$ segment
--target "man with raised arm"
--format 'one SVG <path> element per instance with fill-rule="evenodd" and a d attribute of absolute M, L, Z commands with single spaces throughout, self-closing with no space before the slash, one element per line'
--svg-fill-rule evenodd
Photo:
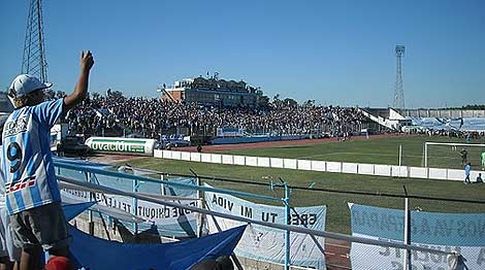
<path fill-rule="evenodd" d="M 94 62 L 91 52 L 87 51 L 81 53 L 79 78 L 74 90 L 71 94 L 61 99 L 44 101 L 44 91 L 53 84 L 43 83 L 33 76 L 26 74 L 18 75 L 13 81 L 8 91 L 8 95 L 15 108 L 6 121 L 3 132 L 3 161 L 1 165 L 5 176 L 4 182 L 6 198 L 6 205 L 10 218 L 14 241 L 15 245 L 23 249 L 20 262 L 20 269 L 40 269 L 39 265 L 42 248 L 51 255 L 67 257 L 69 249 L 69 238 L 66 221 L 61 206 L 61 197 L 55 174 L 50 148 L 50 129 L 62 115 L 84 99 L 87 93 L 89 75 Z"/>

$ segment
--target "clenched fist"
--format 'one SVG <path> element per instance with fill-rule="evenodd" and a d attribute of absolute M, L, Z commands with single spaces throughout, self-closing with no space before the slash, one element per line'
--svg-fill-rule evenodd
<path fill-rule="evenodd" d="M 90 70 L 94 64 L 94 59 L 92 54 L 89 50 L 87 51 L 82 51 L 80 61 L 81 71 L 90 71 Z"/>

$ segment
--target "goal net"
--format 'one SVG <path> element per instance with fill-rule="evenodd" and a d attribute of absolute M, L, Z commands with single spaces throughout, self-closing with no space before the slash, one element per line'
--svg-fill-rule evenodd
<path fill-rule="evenodd" d="M 437 142 L 425 142 L 423 154 L 423 166 L 426 167 L 462 169 L 465 163 L 470 162 L 473 168 L 478 170 L 483 168 L 482 159 L 482 155 L 485 151 L 485 144 L 459 143 Z"/>

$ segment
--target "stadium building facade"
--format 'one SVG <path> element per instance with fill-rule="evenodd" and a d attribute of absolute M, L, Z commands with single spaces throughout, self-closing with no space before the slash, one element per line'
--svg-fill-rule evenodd
<path fill-rule="evenodd" d="M 249 107 L 255 107 L 257 103 L 257 88 L 250 86 L 242 80 L 238 82 L 231 80 L 218 79 L 217 76 L 207 78 L 201 77 L 180 80 L 174 82 L 173 86 L 161 88 L 161 99 L 166 100 L 171 100 L 177 102 L 197 103 L 201 105 L 223 107 L 234 107 L 238 106 Z"/>

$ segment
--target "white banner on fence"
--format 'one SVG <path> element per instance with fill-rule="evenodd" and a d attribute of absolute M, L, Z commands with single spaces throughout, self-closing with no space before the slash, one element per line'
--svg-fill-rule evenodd
<path fill-rule="evenodd" d="M 438 250 L 450 252 L 456 251 L 463 256 L 468 269 L 485 269 L 485 214 L 459 214 L 411 211 L 411 240 L 413 245 Z M 400 210 L 353 204 L 349 204 L 352 222 L 352 235 L 354 236 L 386 241 L 403 242 L 403 219 L 404 211 Z M 403 269 L 403 260 L 405 253 L 403 249 L 390 248 L 357 243 L 353 243 L 351 250 L 351 261 L 353 269 Z M 449 269 L 448 255 L 418 251 L 411 251 L 411 262 L 413 270 L 445 270 Z"/>
<path fill-rule="evenodd" d="M 136 216 L 145 220 L 148 225 L 153 223 L 162 231 L 170 232 L 170 235 L 179 236 L 195 236 L 197 220 L 196 217 L 196 213 L 189 210 L 171 207 L 144 201 L 138 200 L 136 212 Z M 133 213 L 133 199 L 127 197 L 108 194 L 95 193 L 95 200 L 101 205 L 122 210 L 128 213 Z M 85 202 L 89 201 L 90 193 L 86 191 L 75 190 L 71 189 L 61 189 L 61 195 L 64 201 L 65 200 Z M 196 201 L 180 201 L 181 204 L 187 204 L 195 207 L 197 203 Z"/>
<path fill-rule="evenodd" d="M 284 231 L 252 224 L 248 226 L 244 234 L 235 249 L 235 253 L 239 256 L 257 260 L 280 264 L 284 264 L 285 252 L 285 233 Z M 209 192 L 205 192 L 205 200 L 210 210 L 244 217 L 256 220 L 272 223 L 285 224 L 285 208 L 283 207 L 265 205 L 253 203 L 230 195 L 220 194 Z M 304 267 L 309 267 L 317 269 L 325 269 L 325 262 L 324 257 L 319 247 L 324 248 L 324 238 L 320 237 L 315 238 L 318 244 L 315 243 L 311 236 L 305 234 L 291 233 L 290 237 L 291 253 L 290 251 L 291 264 Z M 318 230 L 325 230 L 325 220 L 326 206 L 314 206 L 312 207 L 299 207 L 295 208 L 296 212 L 292 211 L 290 217 L 290 225 L 305 227 Z M 210 234 L 241 225 L 241 222 L 210 216 L 207 217 Z"/>

